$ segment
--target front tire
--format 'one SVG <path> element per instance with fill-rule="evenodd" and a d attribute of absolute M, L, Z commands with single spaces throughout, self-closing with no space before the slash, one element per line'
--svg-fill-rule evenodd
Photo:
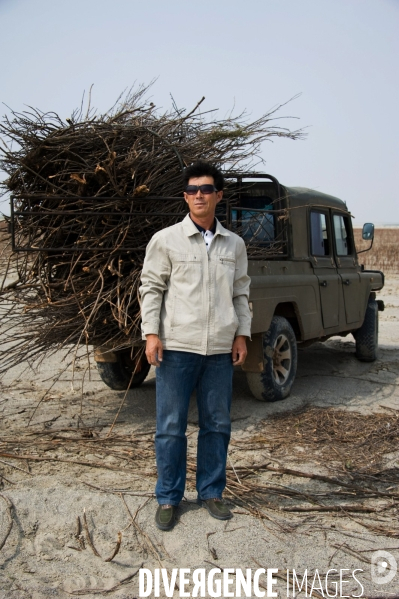
<path fill-rule="evenodd" d="M 289 395 L 295 378 L 297 367 L 297 347 L 295 334 L 289 322 L 284 318 L 280 316 L 274 316 L 269 329 L 262 337 L 264 363 L 264 367 L 263 371 L 258 373 L 248 372 L 247 377 L 248 384 L 251 391 L 255 398 L 261 401 L 267 401 L 271 402 L 283 400 Z"/>
<path fill-rule="evenodd" d="M 114 390 L 126 390 L 129 388 L 134 388 L 140 386 L 144 381 L 147 376 L 150 369 L 150 365 L 147 360 L 145 354 L 141 350 L 135 351 L 132 356 L 130 349 L 116 352 L 117 358 L 117 362 L 110 363 L 108 362 L 97 362 L 97 367 L 101 378 L 107 386 Z M 133 371 L 134 374 L 132 378 Z"/>
<path fill-rule="evenodd" d="M 367 307 L 364 321 L 362 326 L 355 332 L 356 350 L 356 357 L 361 361 L 375 361 L 378 356 L 378 303 L 374 300 L 369 300 Z"/>

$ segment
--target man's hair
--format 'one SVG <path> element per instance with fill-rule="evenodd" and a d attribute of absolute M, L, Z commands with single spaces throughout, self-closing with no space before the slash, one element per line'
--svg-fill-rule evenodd
<path fill-rule="evenodd" d="M 199 160 L 194 163 L 185 169 L 183 173 L 183 177 L 184 187 L 188 186 L 189 179 L 193 178 L 197 178 L 206 176 L 213 177 L 215 186 L 218 191 L 222 191 L 224 187 L 224 178 L 222 172 L 218 168 L 211 164 L 203 160 Z"/>

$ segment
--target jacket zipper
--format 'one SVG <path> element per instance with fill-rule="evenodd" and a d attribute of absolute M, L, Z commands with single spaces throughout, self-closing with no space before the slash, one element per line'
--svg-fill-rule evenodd
<path fill-rule="evenodd" d="M 207 254 L 207 262 L 208 276 L 207 280 L 208 284 L 207 295 L 207 328 L 206 351 L 206 355 L 208 355 L 209 348 L 210 334 L 210 315 L 209 315 L 211 303 L 211 297 L 210 297 L 212 286 L 211 284 L 212 268 L 210 257 L 210 252 L 214 252 L 214 248 L 217 236 L 216 232 L 208 251 L 207 251 L 204 243 L 204 248 Z M 216 293 L 215 285 L 213 285 L 214 292 Z M 215 303 L 215 297 L 213 303 Z"/>

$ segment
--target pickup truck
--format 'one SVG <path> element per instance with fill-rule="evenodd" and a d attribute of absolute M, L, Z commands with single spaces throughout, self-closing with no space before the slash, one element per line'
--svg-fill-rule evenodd
<path fill-rule="evenodd" d="M 293 385 L 297 368 L 297 348 L 338 335 L 354 335 L 358 360 L 376 360 L 378 348 L 378 312 L 384 308 L 383 302 L 375 297 L 384 285 L 384 275 L 381 271 L 365 270 L 359 263 L 353 236 L 351 215 L 345 203 L 339 199 L 310 189 L 284 186 L 273 176 L 259 173 L 227 173 L 224 200 L 218 204 L 217 216 L 224 226 L 240 235 L 246 243 L 251 281 L 250 298 L 252 328 L 244 370 L 252 393 L 258 400 L 275 401 L 287 398 Z M 48 208 L 47 196 L 25 195 L 29 199 L 22 205 L 18 197 L 12 198 L 10 225 L 13 252 L 40 253 L 32 276 L 47 276 L 47 288 L 40 278 L 31 290 L 39 296 L 38 307 L 52 307 L 46 321 L 51 327 L 56 310 L 61 310 L 64 303 L 63 289 L 70 293 L 68 285 L 78 264 L 81 271 L 91 270 L 78 262 L 83 255 L 118 256 L 119 263 L 126 265 L 125 275 L 115 271 L 112 260 L 103 265 L 103 271 L 122 276 L 129 275 L 129 265 L 133 264 L 139 277 L 146 244 L 158 228 L 181 221 L 188 209 L 182 197 L 152 197 L 148 195 L 118 198 L 118 210 L 109 212 L 108 198 L 84 198 L 93 208 L 82 212 L 79 197 L 55 197 Z M 97 325 L 88 330 L 88 321 L 97 306 L 102 289 L 90 297 L 81 279 L 81 287 L 73 295 L 78 303 L 72 309 L 81 313 L 84 300 L 87 313 L 84 330 L 75 332 L 79 341 L 94 346 L 94 355 L 101 378 L 112 389 L 122 390 L 142 384 L 149 371 L 139 332 L 139 303 L 131 304 L 136 287 L 132 286 L 123 321 L 134 316 L 135 332 L 115 336 L 109 323 L 114 314 L 103 314 Z M 363 238 L 373 243 L 374 227 L 368 222 L 363 229 Z M 58 227 L 45 239 L 42 234 L 54 217 Z M 29 268 L 22 282 L 22 290 L 31 284 Z M 70 331 L 61 329 L 64 338 L 57 341 L 70 343 Z M 111 231 L 118 232 L 118 248 L 113 247 Z M 116 284 L 116 300 L 109 299 L 109 305 L 119 301 L 119 288 Z M 145 236 L 138 243 L 137 230 L 145 231 Z M 52 299 L 52 288 L 57 291 L 57 302 Z M 101 244 L 104 239 L 110 239 L 108 248 Z M 158 220 L 151 220 L 153 215 L 159 215 Z M 118 326 L 123 327 L 119 316 Z"/>
<path fill-rule="evenodd" d="M 378 312 L 384 309 L 383 301 L 376 299 L 376 293 L 384 286 L 384 275 L 381 271 L 365 270 L 359 262 L 354 241 L 351 215 L 345 203 L 338 198 L 306 188 L 282 186 L 272 175 L 249 173 L 229 176 L 224 200 L 219 206 L 217 216 L 226 227 L 238 233 L 246 242 L 249 264 L 248 272 L 251 278 L 250 305 L 252 320 L 252 340 L 248 342 L 248 356 L 242 368 L 246 373 L 250 390 L 258 400 L 269 401 L 282 400 L 288 396 L 294 382 L 297 368 L 297 348 L 338 335 L 342 337 L 352 333 L 356 343 L 356 356 L 359 360 L 372 361 L 376 359 L 378 348 Z M 119 389 L 140 385 L 145 379 L 149 370 L 144 354 L 138 347 L 136 355 L 126 351 L 115 352 L 99 347 L 94 352 L 101 378 L 112 388 Z M 374 226 L 369 222 L 363 226 L 363 238 L 373 242 Z"/>

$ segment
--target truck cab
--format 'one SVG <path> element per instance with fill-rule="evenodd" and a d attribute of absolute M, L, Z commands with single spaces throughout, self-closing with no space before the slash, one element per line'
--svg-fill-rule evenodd
<path fill-rule="evenodd" d="M 273 401 L 286 398 L 294 381 L 296 368 L 296 346 L 304 346 L 316 341 L 324 341 L 332 336 L 352 333 L 356 341 L 356 356 L 362 360 L 376 360 L 378 344 L 378 310 L 383 309 L 383 302 L 376 302 L 375 295 L 384 285 L 384 274 L 379 271 L 366 271 L 359 263 L 354 240 L 351 215 L 345 203 L 338 198 L 306 188 L 282 186 L 272 175 L 262 175 L 260 181 L 245 181 L 244 175 L 238 182 L 237 199 L 231 200 L 227 210 L 231 215 L 228 225 L 246 240 L 249 263 L 248 272 L 251 278 L 250 304 L 252 315 L 252 339 L 249 343 L 248 356 L 243 368 L 247 373 L 250 388 L 258 399 Z M 365 232 L 366 238 L 373 238 Z"/>

